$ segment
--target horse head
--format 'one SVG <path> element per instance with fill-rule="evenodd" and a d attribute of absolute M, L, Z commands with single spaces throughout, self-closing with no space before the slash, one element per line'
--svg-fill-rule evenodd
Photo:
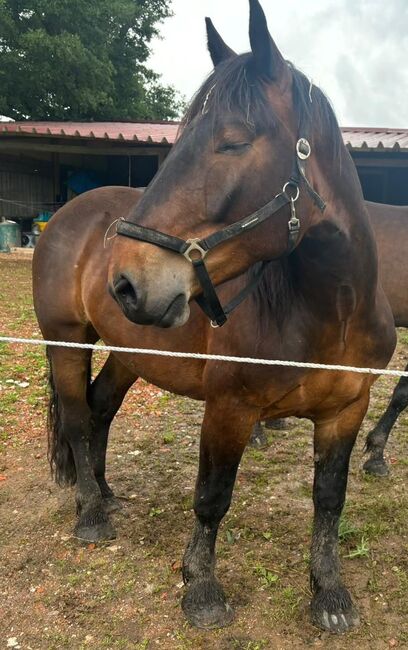
<path fill-rule="evenodd" d="M 341 136 L 333 113 L 323 93 L 311 85 L 305 76 L 285 61 L 269 32 L 265 16 L 258 0 L 250 0 L 250 53 L 238 55 L 226 45 L 210 20 L 206 19 L 209 51 L 215 68 L 196 94 L 183 120 L 176 144 L 137 206 L 118 228 L 119 235 L 113 241 L 109 271 L 109 289 L 126 316 L 135 323 L 165 327 L 180 326 L 187 321 L 190 313 L 189 301 L 202 295 L 204 283 L 211 285 L 207 293 L 213 295 L 214 286 L 239 275 L 257 263 L 286 255 L 300 242 L 310 227 L 322 218 L 323 202 L 317 191 L 324 196 L 328 168 L 336 148 L 340 149 Z M 219 232 L 232 235 L 216 237 Z"/>

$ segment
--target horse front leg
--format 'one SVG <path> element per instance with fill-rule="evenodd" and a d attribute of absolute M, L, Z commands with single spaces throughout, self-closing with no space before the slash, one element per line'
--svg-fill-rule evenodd
<path fill-rule="evenodd" d="M 389 405 L 375 427 L 369 433 L 366 440 L 366 450 L 369 454 L 369 457 L 362 467 L 367 473 L 378 476 L 384 476 L 388 475 L 389 471 L 387 464 L 384 458 L 384 450 L 388 440 L 391 430 L 402 411 L 406 409 L 408 405 L 408 377 L 401 377 L 394 390 Z M 404 369 L 408 371 L 408 366 Z"/>
<path fill-rule="evenodd" d="M 183 577 L 188 589 L 182 601 L 182 608 L 190 623 L 198 628 L 211 629 L 228 625 L 233 620 L 233 611 L 227 601 L 221 585 L 215 577 L 215 544 L 220 523 L 230 506 L 233 489 L 240 460 L 251 433 L 252 428 L 259 415 L 259 411 L 249 410 L 234 401 L 220 400 L 215 403 L 207 402 L 201 435 L 199 468 L 194 501 L 194 509 L 196 517 L 195 529 L 186 550 L 183 561 Z"/>
<path fill-rule="evenodd" d="M 339 522 L 345 499 L 350 456 L 357 434 L 368 405 L 368 398 L 366 397 L 346 408 L 336 417 L 325 421 L 315 423 L 315 472 L 313 498 L 314 504 L 314 521 L 311 554 L 311 586 L 313 594 L 311 609 L 313 623 L 322 628 L 337 633 L 342 633 L 359 624 L 359 617 L 349 592 L 340 580 L 340 565 L 338 553 L 338 532 Z"/>

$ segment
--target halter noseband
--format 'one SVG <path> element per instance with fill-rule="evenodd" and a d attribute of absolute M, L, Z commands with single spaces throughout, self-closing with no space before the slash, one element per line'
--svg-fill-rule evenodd
<path fill-rule="evenodd" d="M 202 239 L 191 239 L 185 240 L 133 223 L 122 218 L 118 220 L 117 229 L 117 234 L 152 244 L 183 255 L 193 266 L 198 280 L 203 292 L 195 300 L 211 321 L 213 327 L 222 326 L 227 320 L 228 315 L 253 291 L 260 281 L 266 266 L 270 260 L 262 262 L 252 280 L 223 308 L 221 304 L 204 262 L 206 254 L 220 244 L 230 239 L 254 228 L 265 221 L 286 205 L 290 203 L 290 218 L 288 222 L 288 242 L 286 250 L 279 258 L 289 255 L 297 245 L 300 232 L 300 221 L 296 213 L 296 203 L 299 197 L 302 181 L 310 196 L 321 211 L 325 209 L 325 202 L 312 187 L 305 174 L 305 164 L 311 153 L 311 147 L 307 138 L 301 137 L 297 140 L 295 161 L 292 174 L 279 193 L 269 202 L 248 216 Z"/>

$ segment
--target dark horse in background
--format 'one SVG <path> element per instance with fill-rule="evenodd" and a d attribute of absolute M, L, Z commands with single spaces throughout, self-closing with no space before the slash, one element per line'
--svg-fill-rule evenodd
<path fill-rule="evenodd" d="M 379 273 L 381 282 L 392 309 L 396 327 L 408 328 L 408 266 L 406 259 L 408 248 L 408 206 L 395 206 L 375 203 L 367 201 L 366 205 L 377 244 L 379 263 Z M 366 472 L 379 476 L 383 476 L 389 473 L 388 467 L 384 457 L 384 450 L 391 430 L 401 412 L 408 406 L 408 378 L 401 377 L 396 386 L 386 410 L 374 428 L 369 432 L 366 442 L 366 450 L 370 454 L 363 467 Z M 260 423 L 256 423 L 251 440 L 254 447 L 261 447 L 267 445 L 267 440 Z M 278 420 L 266 421 L 266 426 L 272 429 L 285 427 L 284 421 Z"/>
<path fill-rule="evenodd" d="M 91 343 L 101 339 L 107 344 L 265 358 L 386 367 L 396 344 L 392 314 L 378 278 L 376 248 L 355 167 L 342 141 L 336 120 L 325 95 L 284 59 L 270 36 L 259 0 L 250 0 L 250 53 L 236 56 L 207 20 L 209 47 L 215 68 L 197 94 L 187 114 L 178 141 L 144 195 L 130 188 L 103 188 L 77 198 L 59 211 L 41 238 L 35 252 L 33 271 L 35 308 L 44 338 Z M 345 498 L 350 454 L 368 405 L 372 376 L 353 373 L 270 367 L 120 353 L 110 355 L 95 381 L 90 382 L 91 351 L 59 347 L 48 348 L 53 392 L 50 413 L 50 458 L 58 483 L 77 483 L 77 537 L 92 541 L 115 537 L 109 513 L 115 498 L 105 479 L 105 455 L 109 425 L 129 388 L 139 375 L 165 389 L 207 402 L 201 432 L 199 466 L 194 503 L 196 524 L 183 559 L 183 574 L 187 589 L 181 605 L 190 623 L 206 629 L 229 624 L 233 612 L 215 575 L 215 546 L 219 525 L 230 506 L 237 469 L 255 423 L 261 419 L 294 415 L 314 421 L 314 519 L 311 552 L 312 619 L 319 627 L 340 633 L 358 624 L 358 611 L 341 579 L 338 551 L 338 525 Z M 253 280 L 261 265 L 265 267 L 259 290 L 246 297 L 222 328 L 213 328 L 196 303 L 217 305 L 215 285 L 223 305 Z M 119 216 L 118 235 L 104 249 L 104 234 Z M 203 259 L 206 245 L 217 242 Z"/>
<path fill-rule="evenodd" d="M 367 202 L 367 205 L 377 244 L 379 261 L 379 273 L 383 288 L 390 303 L 396 326 L 408 328 L 408 266 L 407 262 L 408 240 L 408 207 L 383 205 Z M 408 406 L 408 378 L 402 376 L 396 386 L 386 410 L 374 428 L 367 436 L 366 447 L 370 455 L 364 465 L 364 469 L 368 472 L 375 475 L 388 475 L 388 469 L 384 456 L 384 449 L 392 428 L 401 412 Z"/>

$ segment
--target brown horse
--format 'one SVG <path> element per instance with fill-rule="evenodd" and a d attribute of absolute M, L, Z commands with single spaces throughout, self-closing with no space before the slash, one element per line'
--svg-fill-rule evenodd
<path fill-rule="evenodd" d="M 396 326 L 408 328 L 408 266 L 405 262 L 408 248 L 408 207 L 379 204 L 367 201 L 366 204 L 371 224 L 373 228 L 378 250 L 380 279 L 392 310 Z M 389 471 L 387 464 L 384 458 L 384 450 L 391 430 L 401 412 L 408 406 L 408 381 L 407 377 L 402 377 L 396 385 L 387 408 L 375 427 L 367 436 L 366 447 L 369 456 L 363 467 L 368 473 L 379 476 L 387 475 Z M 267 445 L 267 439 L 259 422 L 254 427 L 251 444 L 256 447 L 261 447 Z M 280 420 L 275 421 L 271 420 L 266 422 L 267 428 L 284 428 L 284 421 Z"/>
<path fill-rule="evenodd" d="M 408 327 L 408 266 L 406 262 L 408 247 L 408 206 L 383 205 L 367 202 L 367 207 L 377 243 L 379 259 L 379 270 L 381 282 L 391 307 L 396 327 Z M 366 448 L 369 453 L 369 457 L 364 465 L 364 469 L 371 474 L 380 475 L 388 475 L 388 467 L 384 458 L 384 449 L 391 430 L 401 412 L 408 406 L 408 378 L 402 377 L 397 384 L 387 408 L 374 428 L 367 436 Z"/>
<path fill-rule="evenodd" d="M 126 188 L 103 188 L 77 198 L 59 211 L 41 238 L 35 253 L 33 272 L 35 308 L 44 338 L 154 348 L 382 367 L 387 365 L 396 343 L 392 313 L 378 280 L 376 249 L 354 165 L 343 143 L 335 117 L 324 95 L 282 57 L 270 35 L 258 0 L 250 0 L 250 54 L 234 55 L 208 21 L 209 48 L 215 67 L 190 107 L 177 143 L 145 194 Z M 139 375 L 169 391 L 207 401 L 201 435 L 199 467 L 194 504 L 196 526 L 184 556 L 183 573 L 187 587 L 182 606 L 191 624 L 205 628 L 227 625 L 233 613 L 215 576 L 215 544 L 219 525 L 229 507 L 239 463 L 255 422 L 262 418 L 295 415 L 312 419 L 315 425 L 314 526 L 311 553 L 312 617 L 318 626 L 339 633 L 359 623 L 351 596 L 341 581 L 338 553 L 338 524 L 345 497 L 350 454 L 368 403 L 373 376 L 350 373 L 163 358 L 123 353 L 111 355 L 95 381 L 90 383 L 91 352 L 55 347 L 48 349 L 53 395 L 50 411 L 50 455 L 57 482 L 77 483 L 78 521 L 74 530 L 77 537 L 93 541 L 115 536 L 108 512 L 115 499 L 104 478 L 106 442 L 110 423 L 130 386 Z M 195 301 L 221 325 L 230 309 L 220 305 L 246 296 L 222 328 L 213 328 Z M 104 234 L 115 219 L 126 216 L 117 227 L 118 234 L 105 249 Z"/>

